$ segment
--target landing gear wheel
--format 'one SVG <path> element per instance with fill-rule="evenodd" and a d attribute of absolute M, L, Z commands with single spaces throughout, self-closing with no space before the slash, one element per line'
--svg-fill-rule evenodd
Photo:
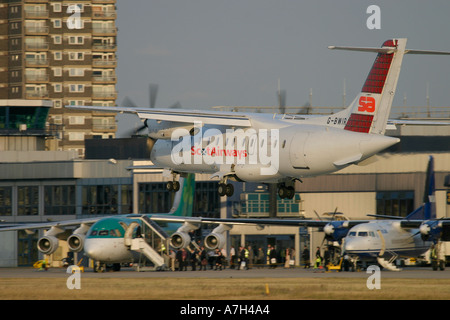
<path fill-rule="evenodd" d="M 286 187 L 284 186 L 280 186 L 278 189 L 278 196 L 282 199 L 286 198 L 288 193 L 288 191 Z"/>
<path fill-rule="evenodd" d="M 287 196 L 285 196 L 289 199 L 293 199 L 295 195 L 295 190 L 292 186 L 288 186 L 290 187 L 287 187 Z"/>
<path fill-rule="evenodd" d="M 231 184 L 219 183 L 218 190 L 219 196 L 225 196 L 225 195 L 229 197 L 233 195 L 234 193 L 234 186 Z"/>
<path fill-rule="evenodd" d="M 105 272 L 106 268 L 106 265 L 102 263 L 98 262 L 94 264 L 94 272 L 97 273 L 101 273 Z"/>
<path fill-rule="evenodd" d="M 172 181 L 168 181 L 166 185 L 166 190 L 171 191 L 174 189 L 174 183 Z"/>
<path fill-rule="evenodd" d="M 226 193 L 226 184 L 222 183 L 219 183 L 218 188 L 218 192 L 220 197 L 221 195 L 221 197 L 224 196 Z"/>
<path fill-rule="evenodd" d="M 231 197 L 234 193 L 234 186 L 231 184 L 227 184 L 225 190 L 226 188 L 225 193 L 228 197 Z"/>
<path fill-rule="evenodd" d="M 174 181 L 173 184 L 173 190 L 175 191 L 179 191 L 180 189 L 180 185 L 179 181 Z"/>

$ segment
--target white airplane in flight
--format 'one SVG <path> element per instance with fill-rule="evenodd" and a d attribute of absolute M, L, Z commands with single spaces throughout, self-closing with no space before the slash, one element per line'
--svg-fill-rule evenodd
<path fill-rule="evenodd" d="M 292 198 L 295 192 L 294 187 L 295 180 L 330 173 L 364 161 L 379 152 L 399 142 L 398 138 L 384 136 L 400 72 L 404 54 L 450 54 L 446 52 L 410 50 L 406 48 L 407 39 L 393 39 L 384 42 L 381 48 L 340 47 L 333 46 L 328 48 L 335 49 L 378 53 L 361 91 L 346 109 L 335 114 L 324 116 L 205 111 L 200 110 L 75 106 L 65 106 L 71 108 L 136 114 L 143 120 L 150 139 L 151 159 L 155 165 L 165 168 L 167 174 L 174 179 L 168 183 L 168 188 L 177 188 L 176 175 L 182 173 L 208 173 L 219 178 L 219 194 L 230 196 L 234 193 L 233 186 L 227 180 L 273 183 L 277 183 L 279 196 L 283 198 Z"/>

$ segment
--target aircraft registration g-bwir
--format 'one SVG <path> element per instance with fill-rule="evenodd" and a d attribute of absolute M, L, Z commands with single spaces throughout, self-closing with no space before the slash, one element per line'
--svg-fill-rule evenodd
<path fill-rule="evenodd" d="M 359 164 L 379 152 L 399 142 L 398 138 L 384 136 L 397 84 L 404 54 L 450 54 L 449 52 L 406 50 L 407 39 L 393 39 L 384 42 L 381 48 L 342 47 L 334 46 L 328 48 L 333 49 L 378 53 L 361 91 L 346 110 L 327 116 L 319 116 L 208 111 L 194 110 L 115 107 L 65 106 L 69 108 L 137 114 L 144 121 L 144 125 L 148 130 L 150 157 L 154 164 L 165 169 L 167 174 L 174 179 L 168 183 L 168 188 L 179 188 L 175 177 L 181 173 L 208 173 L 220 179 L 218 190 L 220 194 L 230 196 L 234 193 L 233 184 L 227 183 L 228 179 L 278 184 L 278 193 L 281 198 L 292 198 L 294 194 L 294 182 L 303 178 L 331 173 L 353 164 Z"/>

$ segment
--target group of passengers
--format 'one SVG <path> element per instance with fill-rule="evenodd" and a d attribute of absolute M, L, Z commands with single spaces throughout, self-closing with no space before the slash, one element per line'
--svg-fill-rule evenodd
<path fill-rule="evenodd" d="M 227 266 L 231 269 L 242 270 L 248 270 L 255 266 L 258 267 L 267 266 L 274 268 L 284 262 L 285 269 L 293 266 L 295 257 L 295 251 L 292 247 L 280 252 L 273 246 L 269 245 L 265 251 L 261 247 L 256 250 L 249 246 L 240 246 L 237 251 L 232 245 L 229 254 L 229 258 L 227 258 L 227 253 L 225 249 L 208 250 L 204 246 L 200 246 L 196 249 L 190 247 L 177 250 L 170 250 L 169 255 L 170 263 L 169 263 L 171 271 L 187 271 L 189 266 L 191 271 L 213 270 L 224 270 Z"/>
<path fill-rule="evenodd" d="M 203 246 L 198 249 L 186 248 L 179 249 L 178 251 L 170 250 L 169 259 L 170 257 L 170 269 L 173 271 L 187 271 L 189 266 L 191 271 L 202 270 L 206 270 L 208 265 L 210 270 L 221 270 L 225 267 L 226 259 L 226 255 L 224 250 L 218 250 L 220 249 L 212 250 L 206 250 Z"/>

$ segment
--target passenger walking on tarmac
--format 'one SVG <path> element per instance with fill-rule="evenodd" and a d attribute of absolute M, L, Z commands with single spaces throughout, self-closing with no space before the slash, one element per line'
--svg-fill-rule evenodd
<path fill-rule="evenodd" d="M 191 251 L 190 258 L 190 262 L 192 270 L 192 271 L 196 271 L 196 269 L 198 253 L 196 249 L 192 250 Z"/>
<path fill-rule="evenodd" d="M 175 271 L 175 265 L 176 255 L 174 251 L 175 250 L 170 250 L 169 259 L 170 257 L 170 267 L 171 271 Z"/>
<path fill-rule="evenodd" d="M 175 270 L 180 271 L 181 271 L 182 265 L 182 251 L 180 250 L 179 249 L 176 253 L 175 266 Z"/>
<path fill-rule="evenodd" d="M 199 271 L 203 270 L 206 271 L 206 267 L 208 263 L 207 254 L 207 253 L 204 247 L 202 245 L 201 250 L 199 255 L 200 263 L 200 267 Z"/>
<path fill-rule="evenodd" d="M 235 268 L 236 260 L 235 261 L 236 257 L 236 252 L 234 246 L 231 246 L 230 251 L 230 269 L 234 269 Z"/>
<path fill-rule="evenodd" d="M 285 253 L 285 261 L 284 268 L 286 269 L 290 268 L 290 262 L 291 258 L 290 249 L 288 248 L 286 248 Z"/>
<path fill-rule="evenodd" d="M 181 249 L 182 253 L 182 263 L 180 267 L 181 269 L 181 271 L 187 271 L 188 255 L 188 253 L 185 248 L 183 248 Z"/>
<path fill-rule="evenodd" d="M 271 246 L 270 255 L 270 260 L 271 268 L 275 269 L 277 266 L 277 254 L 275 246 L 273 246 L 272 248 Z"/>
<path fill-rule="evenodd" d="M 270 244 L 269 244 L 267 248 L 266 255 L 266 264 L 269 265 L 270 265 L 270 256 L 272 248 Z"/>
<path fill-rule="evenodd" d="M 239 270 L 243 269 L 247 269 L 248 271 L 248 259 L 249 253 L 247 249 L 245 247 L 241 246 L 239 249 L 239 253 L 240 265 Z"/>
<path fill-rule="evenodd" d="M 223 262 L 224 256 L 223 258 L 222 252 L 218 249 L 216 249 L 216 261 L 215 270 L 222 270 Z"/>
<path fill-rule="evenodd" d="M 258 265 L 258 268 L 262 268 L 261 267 L 264 263 L 264 253 L 261 247 L 259 248 L 258 249 L 256 264 Z"/>
<path fill-rule="evenodd" d="M 247 249 L 248 255 L 247 261 L 248 265 L 248 269 L 251 269 L 253 267 L 254 261 L 254 252 L 251 246 L 249 245 Z"/>
<path fill-rule="evenodd" d="M 305 244 L 302 254 L 302 259 L 304 266 L 305 270 L 307 268 L 310 268 L 310 253 L 308 248 Z"/>
<path fill-rule="evenodd" d="M 326 269 L 327 267 L 330 262 L 330 253 L 328 247 L 326 247 L 324 253 L 323 265 Z"/>

